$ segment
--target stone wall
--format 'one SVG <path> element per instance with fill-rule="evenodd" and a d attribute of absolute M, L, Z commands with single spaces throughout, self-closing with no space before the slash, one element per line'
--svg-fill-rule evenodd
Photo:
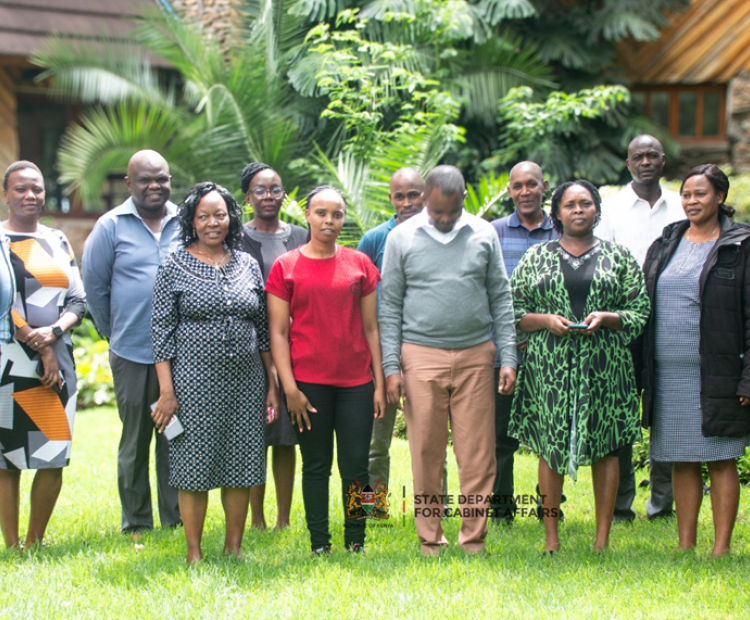
<path fill-rule="evenodd" d="M 241 4 L 240 0 L 172 0 L 171 4 L 177 13 L 183 17 L 189 22 L 202 23 L 206 29 L 216 37 L 222 47 L 226 47 L 227 42 L 230 38 L 238 35 L 242 17 L 239 8 Z"/>
<path fill-rule="evenodd" d="M 741 72 L 730 81 L 728 92 L 727 111 L 727 132 L 731 146 L 731 156 L 734 173 L 743 173 L 750 172 L 750 70 Z"/>
<path fill-rule="evenodd" d="M 726 141 L 706 142 L 684 143 L 680 145 L 680 154 L 677 159 L 667 157 L 667 165 L 665 169 L 665 176 L 669 179 L 682 179 L 689 170 L 698 164 L 713 163 L 722 166 L 732 163 L 730 143 Z"/>

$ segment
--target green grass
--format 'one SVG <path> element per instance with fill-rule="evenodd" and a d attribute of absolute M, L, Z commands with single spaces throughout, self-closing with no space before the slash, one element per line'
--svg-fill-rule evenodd
<path fill-rule="evenodd" d="M 342 550 L 342 517 L 338 502 L 331 506 L 334 553 L 330 558 L 311 558 L 298 480 L 290 530 L 247 533 L 244 544 L 244 562 L 222 558 L 223 520 L 217 492 L 212 493 L 204 538 L 205 562 L 191 570 L 185 566 L 183 531 L 153 531 L 138 542 L 120 534 L 115 462 L 119 423 L 113 409 L 96 409 L 78 413 L 71 466 L 66 471 L 62 494 L 48 532 L 47 546 L 21 558 L 5 550 L 0 555 L 0 618 L 299 618 L 483 618 L 492 616 L 522 618 L 744 618 L 750 609 L 750 491 L 744 488 L 731 558 L 710 559 L 712 532 L 709 501 L 703 503 L 697 552 L 677 554 L 675 522 L 650 523 L 640 518 L 631 526 L 615 526 L 612 537 L 613 551 L 599 557 L 590 550 L 595 527 L 589 469 L 584 469 L 577 484 L 567 480 L 566 522 L 562 527 L 563 552 L 551 560 L 540 558 L 544 533 L 534 518 L 519 519 L 512 528 L 490 526 L 487 555 L 469 558 L 454 544 L 439 558 L 421 558 L 408 503 L 406 517 L 401 518 L 401 484 L 410 492 L 410 464 L 407 443 L 394 439 L 392 477 L 396 491 L 391 528 L 378 524 L 368 529 L 367 556 L 349 556 Z M 517 457 L 516 493 L 534 493 L 536 460 L 529 456 Z M 24 474 L 21 524 L 25 522 L 31 474 Z M 456 543 L 459 520 L 451 519 L 445 524 L 448 539 Z M 274 522 L 273 488 L 269 485 L 266 518 Z M 639 489 L 635 509 L 642 516 L 647 492 Z M 455 465 L 451 457 L 450 489 L 457 494 Z M 335 474 L 331 481 L 332 499 L 339 484 Z"/>

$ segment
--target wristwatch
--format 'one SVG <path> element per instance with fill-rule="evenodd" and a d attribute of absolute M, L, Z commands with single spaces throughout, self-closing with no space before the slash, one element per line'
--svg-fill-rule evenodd
<path fill-rule="evenodd" d="M 58 340 L 62 338 L 64 332 L 63 331 L 58 325 L 53 325 L 52 328 L 53 333 Z"/>

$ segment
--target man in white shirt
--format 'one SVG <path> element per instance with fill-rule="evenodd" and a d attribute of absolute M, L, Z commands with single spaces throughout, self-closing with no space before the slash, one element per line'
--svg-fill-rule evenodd
<path fill-rule="evenodd" d="M 660 186 L 660 181 L 666 161 L 663 147 L 657 139 L 649 135 L 640 135 L 633 139 L 628 148 L 627 166 L 633 180 L 619 192 L 603 201 L 601 222 L 596 230 L 596 236 L 602 239 L 617 242 L 628 248 L 642 265 L 652 242 L 660 237 L 664 227 L 671 223 L 685 218 L 680 195 Z M 649 519 L 673 516 L 672 482 L 671 477 L 672 463 L 652 463 L 650 474 L 651 496 L 647 503 L 646 510 Z M 635 496 L 635 480 L 632 462 L 632 446 L 626 446 L 619 450 L 620 478 L 613 522 L 631 521 L 636 517 L 631 505 Z"/>

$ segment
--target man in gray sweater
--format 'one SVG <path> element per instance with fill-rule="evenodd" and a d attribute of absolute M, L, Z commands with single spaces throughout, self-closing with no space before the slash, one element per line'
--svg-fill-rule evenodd
<path fill-rule="evenodd" d="M 483 552 L 495 472 L 494 437 L 494 389 L 493 366 L 495 351 L 489 332 L 493 327 L 501 360 L 498 392 L 512 395 L 516 379 L 515 334 L 511 292 L 497 235 L 490 224 L 464 211 L 465 183 L 459 170 L 451 166 L 437 166 L 425 179 L 425 210 L 392 231 L 387 240 L 382 275 L 380 317 L 380 331 L 389 402 L 396 404 L 403 397 L 411 455 L 414 484 L 415 524 L 424 555 L 435 555 L 447 544 L 441 525 L 444 504 L 448 503 L 448 514 L 463 518 L 458 542 L 467 553 Z M 450 421 L 462 495 L 448 498 L 442 497 L 442 473 Z"/>

